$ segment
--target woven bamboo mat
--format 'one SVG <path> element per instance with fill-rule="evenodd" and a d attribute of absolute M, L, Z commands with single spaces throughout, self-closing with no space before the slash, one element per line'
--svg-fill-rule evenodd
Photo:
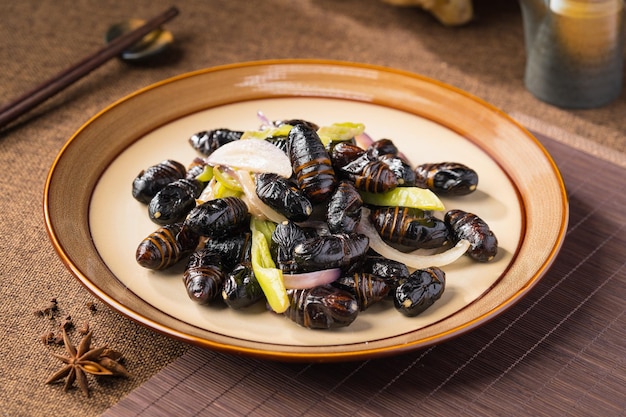
<path fill-rule="evenodd" d="M 194 347 L 104 413 L 104 417 L 139 416 L 274 416 L 278 415 L 389 416 L 425 415 L 434 416 L 566 416 L 626 416 L 626 343 L 626 321 L 624 300 L 626 296 L 626 211 L 626 169 L 542 135 L 536 134 L 560 167 L 568 191 L 571 212 L 567 235 L 561 251 L 548 273 L 524 299 L 488 324 L 456 339 L 427 349 L 389 358 L 333 364 L 281 363 L 228 355 Z"/>

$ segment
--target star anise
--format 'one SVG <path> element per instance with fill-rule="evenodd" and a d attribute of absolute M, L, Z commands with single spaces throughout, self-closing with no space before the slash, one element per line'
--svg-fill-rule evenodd
<path fill-rule="evenodd" d="M 113 375 L 116 373 L 99 363 L 101 355 L 108 347 L 95 348 L 91 349 L 92 332 L 87 333 L 76 347 L 72 344 L 64 328 L 62 328 L 63 339 L 65 347 L 69 357 L 64 356 L 53 353 L 53 355 L 65 363 L 64 367 L 52 375 L 46 382 L 48 384 L 66 378 L 64 389 L 66 391 L 76 382 L 84 395 L 89 396 L 89 391 L 87 378 L 86 374 L 99 375 Z"/>

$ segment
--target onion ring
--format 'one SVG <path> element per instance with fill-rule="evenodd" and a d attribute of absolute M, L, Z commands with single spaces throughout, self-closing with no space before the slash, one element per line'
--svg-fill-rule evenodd
<path fill-rule="evenodd" d="M 328 284 L 333 282 L 339 278 L 341 274 L 341 270 L 338 268 L 333 268 L 331 269 L 321 270 L 307 273 L 289 274 L 283 273 L 283 280 L 286 289 L 306 289 Z"/>
<path fill-rule="evenodd" d="M 418 269 L 422 269 L 435 266 L 440 267 L 451 263 L 463 256 L 470 246 L 469 241 L 462 239 L 453 247 L 443 252 L 430 255 L 425 255 L 418 250 L 411 252 L 405 253 L 398 250 L 385 243 L 369 220 L 369 210 L 363 207 L 361 218 L 357 226 L 356 231 L 369 237 L 369 247 L 379 254 L 389 259 L 404 263 L 408 267 Z"/>
<path fill-rule="evenodd" d="M 234 173 L 237 177 L 241 185 L 245 195 L 245 201 L 249 208 L 251 214 L 259 216 L 277 223 L 281 223 L 287 220 L 286 217 L 276 211 L 261 201 L 256 192 L 256 188 L 250 172 L 242 170 L 233 170 Z"/>

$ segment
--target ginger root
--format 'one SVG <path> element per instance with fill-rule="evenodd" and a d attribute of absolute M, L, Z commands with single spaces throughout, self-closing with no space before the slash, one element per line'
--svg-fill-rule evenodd
<path fill-rule="evenodd" d="M 474 14 L 473 9 L 472 0 L 381 0 L 384 2 L 396 6 L 417 6 L 429 12 L 442 24 L 448 26 L 457 26 L 465 24 L 472 20 Z"/>

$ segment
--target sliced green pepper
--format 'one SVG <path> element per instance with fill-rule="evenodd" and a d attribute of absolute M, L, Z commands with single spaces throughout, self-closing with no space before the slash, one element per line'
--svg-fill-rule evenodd
<path fill-rule="evenodd" d="M 379 206 L 393 206 L 410 207 L 425 210 L 436 210 L 440 211 L 445 209 L 444 205 L 439 198 L 430 190 L 417 187 L 398 187 L 383 193 L 377 193 L 361 192 L 362 199 L 367 204 Z"/>
<path fill-rule="evenodd" d="M 203 169 L 202 173 L 196 176 L 196 179 L 202 182 L 209 182 L 213 177 L 213 167 L 209 165 L 205 165 Z"/>
<path fill-rule="evenodd" d="M 345 122 L 341 123 L 334 123 L 329 126 L 323 126 L 317 132 L 323 144 L 326 145 L 331 142 L 337 142 L 349 140 L 363 133 L 365 129 L 364 124 L 360 123 Z"/>
<path fill-rule="evenodd" d="M 251 260 L 253 271 L 265 295 L 269 305 L 276 313 L 284 313 L 290 304 L 284 284 L 282 271 L 277 268 L 271 256 L 268 241 L 265 234 L 271 231 L 275 226 L 273 222 L 260 220 L 252 218 L 250 225 L 252 233 Z"/>
<path fill-rule="evenodd" d="M 254 131 L 245 131 L 240 139 L 265 139 L 277 137 L 286 137 L 290 131 L 293 126 L 286 124 L 277 127 Z"/>
<path fill-rule="evenodd" d="M 213 185 L 213 194 L 214 198 L 237 197 L 241 197 L 244 192 L 235 190 L 226 186 L 220 181 L 216 181 Z"/>
<path fill-rule="evenodd" d="M 216 166 L 213 170 L 213 174 L 217 182 L 221 183 L 225 187 L 235 191 L 243 191 L 242 187 L 236 179 L 224 172 L 220 166 Z"/>

